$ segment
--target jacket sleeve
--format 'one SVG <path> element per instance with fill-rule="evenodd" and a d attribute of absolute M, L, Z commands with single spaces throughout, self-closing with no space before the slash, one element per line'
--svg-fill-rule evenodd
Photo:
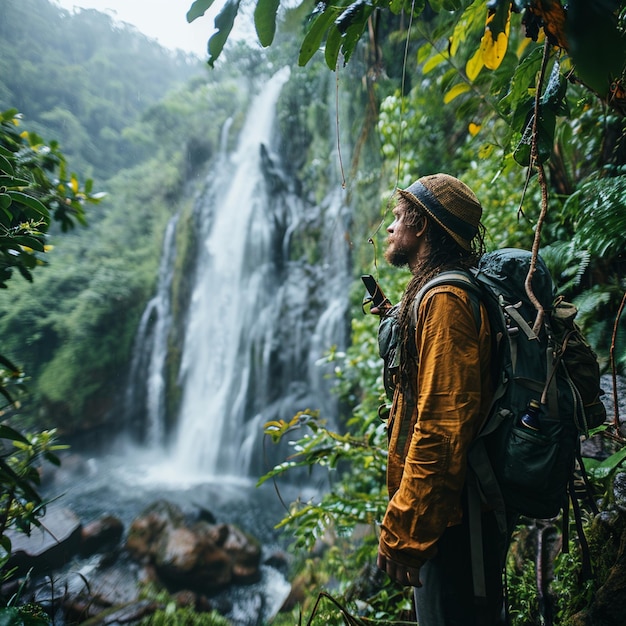
<path fill-rule="evenodd" d="M 403 564 L 418 567 L 436 554 L 436 543 L 446 527 L 462 522 L 461 496 L 465 479 L 468 448 L 481 423 L 481 402 L 482 374 L 479 333 L 469 297 L 463 289 L 448 285 L 432 289 L 423 300 L 418 315 L 416 331 L 416 343 L 418 359 L 417 380 L 417 418 L 408 448 L 399 488 L 392 496 L 382 523 L 379 549 L 386 557 Z"/>

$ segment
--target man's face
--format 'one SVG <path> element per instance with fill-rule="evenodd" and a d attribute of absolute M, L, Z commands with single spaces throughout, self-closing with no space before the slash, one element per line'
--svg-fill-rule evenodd
<path fill-rule="evenodd" d="M 395 266 L 400 267 L 411 264 L 418 256 L 420 247 L 420 237 L 418 237 L 418 227 L 406 224 L 406 203 L 401 199 L 393 210 L 394 220 L 386 229 L 389 234 L 387 241 L 387 247 L 384 254 L 386 260 L 391 264 Z"/>

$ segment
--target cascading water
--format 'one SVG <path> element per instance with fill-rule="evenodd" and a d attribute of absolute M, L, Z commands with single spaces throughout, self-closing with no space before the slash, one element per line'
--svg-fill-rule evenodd
<path fill-rule="evenodd" d="M 298 410 L 317 409 L 332 420 L 337 411 L 322 358 L 331 346 L 345 347 L 347 331 L 346 314 L 349 283 L 349 252 L 344 236 L 349 212 L 338 190 L 317 207 L 300 199 L 272 149 L 276 138 L 273 127 L 277 100 L 290 72 L 284 68 L 269 81 L 252 104 L 234 155 L 222 154 L 194 211 L 200 240 L 189 307 L 187 312 L 179 378 L 182 392 L 176 430 L 169 453 L 173 465 L 180 474 L 214 477 L 258 475 L 269 468 L 261 463 L 263 422 L 273 419 L 290 419 Z M 292 252 L 292 240 L 310 227 L 317 241 L 316 251 L 321 260 L 312 265 Z M 162 398 L 149 400 L 157 386 L 148 389 L 147 405 L 163 403 Z"/>
<path fill-rule="evenodd" d="M 176 254 L 175 235 L 178 215 L 171 218 L 166 228 L 156 293 L 148 303 L 142 315 L 136 336 L 128 386 L 125 399 L 125 415 L 134 415 L 136 406 L 145 406 L 145 429 L 136 428 L 132 430 L 145 430 L 144 438 L 149 447 L 158 448 L 163 446 L 165 433 L 165 366 L 167 355 L 167 342 L 172 320 L 171 313 L 170 291 L 174 270 L 174 262 Z M 145 385 L 140 383 L 145 379 Z"/>

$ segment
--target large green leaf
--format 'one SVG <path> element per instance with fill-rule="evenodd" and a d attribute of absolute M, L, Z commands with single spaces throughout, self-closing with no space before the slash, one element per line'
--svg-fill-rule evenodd
<path fill-rule="evenodd" d="M 40 252 L 44 252 L 44 246 L 43 242 L 36 238 L 31 236 L 16 236 L 11 239 L 20 246 L 24 246 Z"/>
<path fill-rule="evenodd" d="M 543 53 L 542 48 L 537 47 L 521 60 L 515 68 L 508 92 L 501 100 L 501 104 L 511 111 L 515 111 L 521 102 L 525 102 L 528 98 L 529 90 L 535 83 L 537 73 L 540 71 Z"/>
<path fill-rule="evenodd" d="M 218 30 L 210 39 L 208 45 L 209 56 L 208 64 L 213 67 L 215 61 L 221 53 L 231 31 L 233 27 L 235 19 L 238 13 L 240 2 L 239 0 L 228 0 L 222 9 L 215 19 L 215 26 Z"/>
<path fill-rule="evenodd" d="M 358 0 L 348 6 L 335 21 L 335 23 L 339 31 L 344 35 L 346 34 L 348 30 L 352 25 L 362 23 L 364 11 L 369 4 L 371 9 L 371 4 L 366 0 Z"/>
<path fill-rule="evenodd" d="M 8 176 L 0 175 L 0 187 L 14 188 L 17 187 L 25 187 L 29 185 L 31 181 L 21 178 L 17 178 L 13 176 Z"/>
<path fill-rule="evenodd" d="M 365 28 L 367 21 L 373 10 L 373 6 L 369 0 L 357 0 L 342 11 L 335 21 L 334 26 L 329 32 L 327 42 L 325 55 L 327 64 L 333 71 L 336 67 L 338 57 L 339 49 L 343 50 L 344 62 L 347 63 L 357 44 Z"/>
<path fill-rule="evenodd" d="M 29 440 L 25 438 L 22 434 L 7 425 L 0 424 L 0 439 L 4 439 L 12 441 L 18 441 L 26 445 L 30 445 Z"/>
<path fill-rule="evenodd" d="M 190 23 L 199 17 L 203 16 L 208 9 L 212 6 L 214 0 L 195 0 L 187 13 L 186 18 L 189 24 Z"/>
<path fill-rule="evenodd" d="M 585 467 L 588 468 L 589 474 L 594 478 L 598 480 L 603 480 L 610 476 L 626 459 L 626 448 L 623 448 L 598 464 L 591 463 L 589 459 L 585 458 Z"/>
<path fill-rule="evenodd" d="M 342 35 L 335 24 L 333 24 L 328 33 L 325 48 L 325 60 L 328 67 L 334 71 L 337 67 L 338 58 L 341 47 L 342 39 Z"/>
<path fill-rule="evenodd" d="M 13 202 L 20 204 L 30 209 L 41 216 L 48 218 L 49 216 L 49 212 L 45 205 L 37 199 L 22 192 L 10 190 L 6 192 L 11 198 Z"/>
<path fill-rule="evenodd" d="M 315 18 L 301 45 L 298 61 L 299 66 L 305 66 L 315 53 L 320 47 L 324 35 L 341 12 L 340 8 L 330 6 L 326 6 L 324 11 Z M 331 69 L 335 69 L 334 65 Z"/>
<path fill-rule="evenodd" d="M 620 29 L 616 18 L 614 2 L 582 0 L 569 0 L 565 27 L 568 41 L 568 50 L 575 64 L 575 73 L 585 84 L 602 97 L 607 96 L 612 81 L 621 78 L 626 67 L 626 39 Z"/>
<path fill-rule="evenodd" d="M 254 19 L 256 31 L 262 46 L 266 47 L 271 45 L 275 36 L 277 11 L 280 4 L 280 0 L 258 0 L 254 13 Z"/>

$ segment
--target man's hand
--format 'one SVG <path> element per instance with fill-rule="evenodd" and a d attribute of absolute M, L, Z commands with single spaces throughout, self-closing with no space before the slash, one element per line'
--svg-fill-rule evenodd
<path fill-rule="evenodd" d="M 378 306 L 374 306 L 370 308 L 370 313 L 375 315 L 379 315 L 381 317 L 385 317 L 392 307 L 391 303 L 386 298 L 383 303 Z"/>
<path fill-rule="evenodd" d="M 406 586 L 421 587 L 422 585 L 419 576 L 419 568 L 414 568 L 401 564 L 389 559 L 379 552 L 378 554 L 377 563 L 378 568 L 386 572 L 391 579 L 401 584 Z"/>

